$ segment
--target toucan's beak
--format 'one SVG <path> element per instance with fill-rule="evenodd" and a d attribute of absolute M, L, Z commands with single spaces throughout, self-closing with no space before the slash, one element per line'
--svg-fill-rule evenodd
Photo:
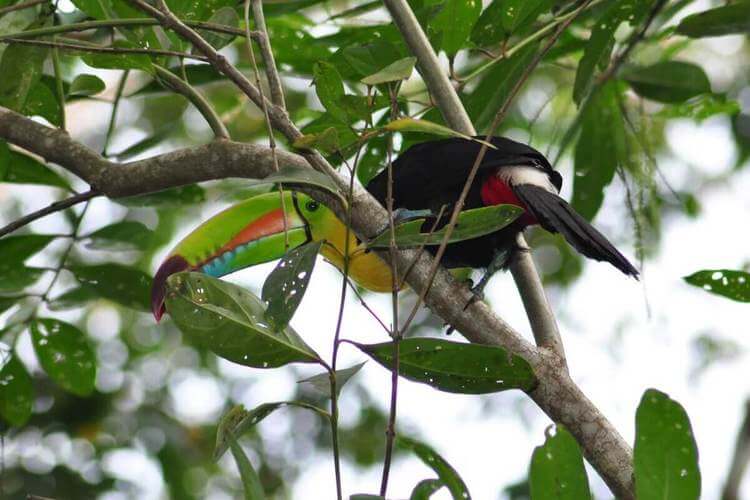
<path fill-rule="evenodd" d="M 290 248 L 298 247 L 310 240 L 310 230 L 298 207 L 298 198 L 305 195 L 285 190 L 282 196 L 279 192 L 266 193 L 241 202 L 219 213 L 205 222 L 181 241 L 163 262 L 157 271 L 152 286 L 151 303 L 154 316 L 158 322 L 165 311 L 166 280 L 169 276 L 180 271 L 196 271 L 219 277 L 250 266 L 278 259 Z"/>

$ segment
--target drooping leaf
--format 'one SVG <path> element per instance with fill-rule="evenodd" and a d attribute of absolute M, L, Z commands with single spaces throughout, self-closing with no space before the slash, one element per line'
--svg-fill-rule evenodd
<path fill-rule="evenodd" d="M 121 221 L 104 227 L 88 234 L 84 238 L 88 240 L 87 247 L 94 249 L 108 249 L 112 250 L 123 249 L 143 249 L 147 248 L 154 236 L 153 232 L 140 222 L 134 221 Z"/>
<path fill-rule="evenodd" d="M 741 0 L 687 16 L 677 25 L 676 32 L 694 38 L 720 36 L 732 34 L 746 34 L 750 32 L 750 0 Z"/>
<path fill-rule="evenodd" d="M 342 78 L 335 66 L 328 62 L 324 61 L 318 61 L 314 67 L 314 81 L 316 93 L 321 103 L 328 113 L 342 122 L 349 123 L 349 117 L 347 111 L 343 106 L 343 99 L 345 92 Z"/>
<path fill-rule="evenodd" d="M 32 342 L 38 359 L 45 372 L 62 388 L 76 395 L 85 396 L 93 392 L 96 374 L 96 364 L 94 355 L 83 332 L 73 325 L 55 319 L 43 318 L 31 322 L 31 332 Z"/>
<path fill-rule="evenodd" d="M 330 419 L 330 414 L 324 410 L 312 405 L 306 403 L 294 401 L 264 403 L 249 411 L 245 409 L 242 405 L 237 405 L 224 414 L 218 426 L 215 446 L 214 451 L 214 460 L 218 460 L 225 452 L 228 449 L 231 437 L 238 438 L 276 410 L 287 407 L 292 407 L 304 409 L 311 411 L 327 419 Z"/>
<path fill-rule="evenodd" d="M 720 270 L 705 270 L 699 271 L 683 278 L 688 283 L 712 293 L 726 297 L 739 302 L 750 302 L 750 273 L 736 270 L 718 269 Z"/>
<path fill-rule="evenodd" d="M 362 79 L 361 82 L 367 85 L 377 85 L 385 83 L 404 80 L 409 78 L 413 71 L 416 61 L 416 57 L 409 57 L 400 59 L 390 64 L 377 72 Z"/>
<path fill-rule="evenodd" d="M 150 298 L 150 291 L 152 283 L 152 277 L 138 269 L 124 265 L 111 263 L 92 265 L 73 265 L 68 268 L 82 284 L 94 291 L 100 296 L 123 306 L 148 313 L 151 309 Z"/>
<path fill-rule="evenodd" d="M 445 126 L 426 120 L 404 117 L 387 123 L 383 128 L 390 131 L 397 132 L 413 132 L 452 137 L 458 137 L 466 139 L 472 138 Z"/>
<path fill-rule="evenodd" d="M 167 309 L 180 330 L 195 344 L 211 350 L 218 355 L 236 363 L 258 368 L 272 368 L 294 362 L 318 363 L 321 359 L 290 326 L 279 332 L 272 329 L 265 320 L 265 307 L 260 299 L 241 287 L 198 273 L 178 273 L 168 278 Z"/>
<path fill-rule="evenodd" d="M 0 372 L 0 415 L 11 425 L 19 427 L 25 424 L 32 412 L 33 398 L 33 386 L 31 378 L 21 361 L 13 353 L 9 352 L 5 354 L 4 364 Z"/>
<path fill-rule="evenodd" d="M 317 395 L 327 398 L 331 398 L 330 374 L 325 372 L 299 381 L 297 382 L 301 385 L 308 388 Z M 335 371 L 337 395 L 339 394 L 346 383 L 364 366 L 365 361 L 349 368 L 341 369 Z"/>
<path fill-rule="evenodd" d="M 245 500 L 262 500 L 266 499 L 262 486 L 260 478 L 240 445 L 235 439 L 230 442 L 231 450 L 239 471 L 243 486 Z"/>
<path fill-rule="evenodd" d="M 602 87 L 592 96 L 582 112 L 582 128 L 575 148 L 574 159 L 575 174 L 573 188 L 572 206 L 582 215 L 590 220 L 596 215 L 604 199 L 604 190 L 612 182 L 617 165 L 624 165 L 627 160 L 627 148 L 624 122 L 618 101 L 618 89 L 613 81 Z"/>
<path fill-rule="evenodd" d="M 457 472 L 448 462 L 433 449 L 425 443 L 409 438 L 402 436 L 396 436 L 396 444 L 401 447 L 412 451 L 426 465 L 434 471 L 450 492 L 453 500 L 471 500 L 471 496 L 466 485 Z"/>
<path fill-rule="evenodd" d="M 30 156 L 9 149 L 6 142 L 0 140 L 0 182 L 16 183 L 23 184 L 39 184 L 52 186 L 70 190 L 70 186 L 67 181 L 48 167 Z"/>
<path fill-rule="evenodd" d="M 476 238 L 497 231 L 510 224 L 524 212 L 522 208 L 512 205 L 494 205 L 492 206 L 484 207 L 462 211 L 448 241 L 450 243 Z M 422 245 L 438 245 L 442 243 L 447 228 L 428 233 L 429 227 L 433 224 L 428 220 L 426 224 L 424 219 L 417 219 L 406 222 L 395 227 L 395 238 L 396 244 L 399 248 L 418 247 Z M 386 229 L 367 245 L 372 248 L 386 248 L 390 246 L 390 230 Z"/>
<path fill-rule="evenodd" d="M 99 93 L 105 90 L 106 86 L 104 82 L 97 76 L 88 74 L 78 74 L 70 85 L 67 93 L 68 97 L 83 96 L 91 96 Z"/>
<path fill-rule="evenodd" d="M 0 239 L 0 267 L 12 265 L 25 262 L 30 257 L 44 249 L 55 237 L 54 235 L 32 234 L 27 235 L 7 236 Z"/>
<path fill-rule="evenodd" d="M 634 468 L 636 495 L 639 500 L 695 500 L 700 497 L 701 477 L 698 465 L 698 452 L 689 419 L 683 407 L 667 395 L 654 389 L 649 389 L 644 393 L 636 413 L 636 433 L 634 449 Z"/>
<path fill-rule="evenodd" d="M 480 16 L 483 3 L 479 0 L 446 0 L 439 12 L 428 25 L 428 31 L 433 34 L 430 39 L 439 40 L 439 47 L 450 56 L 455 55 L 464 45 L 472 31 L 472 29 Z"/>
<path fill-rule="evenodd" d="M 428 500 L 432 495 L 446 485 L 440 479 L 426 479 L 419 482 L 412 491 L 409 500 Z"/>
<path fill-rule="evenodd" d="M 544 445 L 536 447 L 532 456 L 529 478 L 531 497 L 535 500 L 583 500 L 592 498 L 581 452 L 577 443 L 571 434 L 561 425 L 556 425 L 554 434 L 548 431 Z"/>
<path fill-rule="evenodd" d="M 699 95 L 711 92 L 711 86 L 707 76 L 701 67 L 691 63 L 676 61 L 664 61 L 647 67 L 633 68 L 625 74 L 624 78 L 639 95 L 656 101 L 670 103 L 678 103 Z"/>
<path fill-rule="evenodd" d="M 498 392 L 511 389 L 532 390 L 537 384 L 536 378 L 529 364 L 522 357 L 509 353 L 501 347 L 454 342 L 433 338 L 406 338 L 399 343 L 399 374 L 410 380 L 429 385 L 441 391 L 466 394 L 482 394 Z M 393 344 L 389 342 L 368 345 L 353 343 L 363 352 L 387 369 L 393 368 Z"/>
<path fill-rule="evenodd" d="M 267 305 L 265 313 L 265 318 L 275 330 L 281 330 L 286 328 L 305 294 L 311 276 L 316 263 L 316 259 L 323 241 L 309 243 L 291 250 L 284 255 L 275 268 L 267 277 L 262 287 L 262 299 Z"/>
<path fill-rule="evenodd" d="M 41 76 L 43 63 L 47 55 L 47 51 L 40 47 L 27 45 L 11 44 L 3 53 L 0 62 L 0 75 L 5 75 L 0 80 L 0 105 L 21 113 L 26 104 L 29 93 L 39 80 Z"/>
<path fill-rule="evenodd" d="M 145 54 L 121 53 L 91 53 L 82 55 L 83 61 L 89 66 L 94 68 L 109 69 L 132 70 L 140 70 L 152 74 L 154 71 L 150 57 Z M 137 47 L 134 43 L 124 40 L 116 40 L 112 45 L 113 48 L 131 49 Z"/>

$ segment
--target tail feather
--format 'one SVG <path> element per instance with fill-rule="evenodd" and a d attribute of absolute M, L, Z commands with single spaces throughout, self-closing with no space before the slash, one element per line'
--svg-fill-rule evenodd
<path fill-rule="evenodd" d="M 528 184 L 513 185 L 513 191 L 532 213 L 546 230 L 561 233 L 568 243 L 585 256 L 600 261 L 608 262 L 625 274 L 638 278 L 639 272 L 608 240 L 585 219 L 580 215 L 564 200 L 558 196 L 540 187 Z"/>

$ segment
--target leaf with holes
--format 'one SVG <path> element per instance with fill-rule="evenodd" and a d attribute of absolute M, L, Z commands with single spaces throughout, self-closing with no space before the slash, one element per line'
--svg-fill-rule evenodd
<path fill-rule="evenodd" d="M 733 3 L 690 15 L 681 20 L 676 29 L 677 33 L 694 38 L 722 36 L 732 34 L 746 34 L 750 32 L 750 0 L 741 0 Z"/>
<path fill-rule="evenodd" d="M 330 376 L 328 371 L 320 374 L 298 381 L 303 387 L 307 387 L 312 392 L 319 396 L 327 398 L 331 398 Z M 364 366 L 365 361 L 349 368 L 337 370 L 335 371 L 336 381 L 336 390 L 338 396 L 344 385 Z"/>
<path fill-rule="evenodd" d="M 119 250 L 138 249 L 142 250 L 146 249 L 154 238 L 154 233 L 143 224 L 136 221 L 121 221 L 101 228 L 83 237 L 88 241 L 86 246 L 92 249 Z"/>
<path fill-rule="evenodd" d="M 68 267 L 81 284 L 94 291 L 100 296 L 123 306 L 137 310 L 147 312 L 151 311 L 150 292 L 153 278 L 142 271 L 133 267 L 112 263 L 93 265 L 75 265 Z"/>
<path fill-rule="evenodd" d="M 453 500 L 470 500 L 471 496 L 466 485 L 457 472 L 448 462 L 433 449 L 426 444 L 416 440 L 402 436 L 396 436 L 396 444 L 400 447 L 412 451 L 426 465 L 434 471 L 450 492 Z"/>
<path fill-rule="evenodd" d="M 448 241 L 450 243 L 472 239 L 495 232 L 509 225 L 523 213 L 523 209 L 514 205 L 494 205 L 492 206 L 484 207 L 462 211 Z M 401 248 L 416 247 L 423 245 L 441 245 L 446 231 L 446 227 L 431 233 L 422 231 L 429 231 L 433 221 L 422 219 L 417 219 L 406 222 L 395 227 L 395 239 L 397 247 Z M 371 248 L 386 248 L 390 246 L 390 230 L 386 229 L 367 245 Z"/>
<path fill-rule="evenodd" d="M 679 103 L 701 94 L 711 93 L 711 86 L 708 78 L 702 68 L 694 64 L 680 61 L 663 61 L 650 66 L 630 69 L 624 74 L 624 78 L 639 95 L 656 101 L 668 103 Z"/>
<path fill-rule="evenodd" d="M 377 72 L 362 79 L 361 82 L 371 86 L 408 79 L 412 73 L 417 59 L 413 57 L 408 57 L 406 58 L 400 59 L 390 64 Z"/>
<path fill-rule="evenodd" d="M 265 317 L 274 329 L 279 330 L 286 328 L 305 294 L 311 276 L 316 263 L 316 259 L 323 242 L 319 241 L 309 243 L 291 250 L 286 253 L 266 279 L 262 288 L 262 299 L 267 305 Z"/>
<path fill-rule="evenodd" d="M 529 480 L 531 495 L 535 500 L 575 500 L 592 498 L 581 452 L 577 443 L 571 434 L 562 425 L 556 425 L 554 434 L 548 431 L 544 445 L 536 447 L 533 453 L 530 467 Z"/>
<path fill-rule="evenodd" d="M 750 302 L 750 273 L 742 271 L 722 269 L 718 270 L 703 270 L 682 278 L 688 283 L 712 293 L 726 297 L 739 302 Z"/>
<path fill-rule="evenodd" d="M 482 394 L 498 392 L 511 389 L 532 390 L 537 384 L 536 378 L 529 364 L 520 356 L 508 353 L 504 348 L 493 346 L 454 342 L 433 338 L 406 338 L 399 343 L 399 374 L 410 380 L 429 385 L 441 391 L 465 394 Z M 393 365 L 393 342 L 386 342 L 377 344 L 352 344 L 390 371 Z"/>
<path fill-rule="evenodd" d="M 696 500 L 700 497 L 701 477 L 698 465 L 698 452 L 688 415 L 680 404 L 672 399 L 666 394 L 650 388 L 644 393 L 636 413 L 636 432 L 634 450 L 634 470 L 636 497 L 640 500 Z"/>
<path fill-rule="evenodd" d="M 330 414 L 324 410 L 312 405 L 306 403 L 294 401 L 286 401 L 282 402 L 264 403 L 249 411 L 245 409 L 242 405 L 237 405 L 224 414 L 218 426 L 215 446 L 214 451 L 214 460 L 218 460 L 226 451 L 229 447 L 231 437 L 238 438 L 276 410 L 287 407 L 294 407 L 309 410 L 327 419 L 330 419 Z"/>
<path fill-rule="evenodd" d="M 320 357 L 290 326 L 277 332 L 267 324 L 263 302 L 257 296 L 240 287 L 200 273 L 178 273 L 169 277 L 167 287 L 166 306 L 173 320 L 183 333 L 196 345 L 211 350 L 218 355 L 233 362 L 257 368 L 273 368 L 295 362 L 310 363 L 320 363 Z"/>
<path fill-rule="evenodd" d="M 43 318 L 31 322 L 31 334 L 33 346 L 42 367 L 48 376 L 64 389 L 79 396 L 87 396 L 93 391 L 96 374 L 96 364 L 94 354 L 88 343 L 85 334 L 73 325 L 54 319 Z"/>
<path fill-rule="evenodd" d="M 32 412 L 33 396 L 33 386 L 31 377 L 22 363 L 11 351 L 5 354 L 4 364 L 0 372 L 0 414 L 9 424 L 19 427 L 25 424 Z"/>

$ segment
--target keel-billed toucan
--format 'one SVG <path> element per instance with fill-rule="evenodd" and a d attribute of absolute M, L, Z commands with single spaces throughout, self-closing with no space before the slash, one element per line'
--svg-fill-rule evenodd
<path fill-rule="evenodd" d="M 282 193 L 272 192 L 253 197 L 228 208 L 205 222 L 180 242 L 156 271 L 152 292 L 152 308 L 157 321 L 163 315 L 167 276 L 180 271 L 199 271 L 218 277 L 254 265 L 280 258 L 286 250 L 311 241 L 325 241 L 321 253 L 338 268 L 343 267 L 346 227 L 331 210 L 302 193 L 287 190 Z M 608 240 L 557 195 L 563 180 L 541 153 L 526 145 L 505 138 L 493 137 L 465 202 L 464 209 L 500 204 L 514 204 L 526 211 L 510 225 L 494 233 L 448 245 L 442 263 L 447 267 L 493 268 L 504 254 L 514 246 L 517 233 L 529 225 L 539 224 L 548 231 L 561 233 L 570 244 L 585 256 L 610 263 L 626 274 L 637 277 L 638 271 L 614 247 Z M 417 144 L 401 154 L 393 165 L 393 195 L 395 207 L 412 210 L 429 210 L 449 214 L 460 194 L 481 146 L 479 142 L 466 139 L 447 139 Z M 392 286 L 389 267 L 374 252 L 370 252 L 350 233 L 349 274 L 361 286 L 374 291 L 390 291 Z M 388 176 L 384 170 L 368 184 L 367 189 L 385 205 Z"/>

